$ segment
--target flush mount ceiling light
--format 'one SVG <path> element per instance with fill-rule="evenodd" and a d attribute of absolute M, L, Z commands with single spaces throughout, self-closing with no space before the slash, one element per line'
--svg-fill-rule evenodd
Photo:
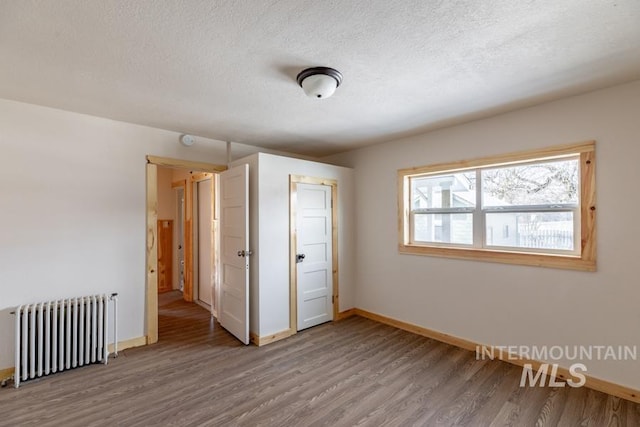
<path fill-rule="evenodd" d="M 307 96 L 318 99 L 328 98 L 333 94 L 342 81 L 342 74 L 338 71 L 332 68 L 326 67 L 313 67 L 301 71 L 297 76 L 297 82 L 303 89 Z"/>

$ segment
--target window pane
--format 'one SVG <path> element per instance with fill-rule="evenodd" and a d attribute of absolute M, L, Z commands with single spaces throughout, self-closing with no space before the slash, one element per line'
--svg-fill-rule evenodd
<path fill-rule="evenodd" d="M 463 173 L 454 173 L 436 176 L 420 177 L 411 179 L 411 209 L 431 208 L 474 207 L 476 198 L 475 172 L 465 172 Z"/>
<path fill-rule="evenodd" d="M 483 206 L 545 205 L 554 204 L 578 204 L 579 196 L 579 166 L 578 159 L 565 160 L 481 170 Z"/>
<path fill-rule="evenodd" d="M 432 242 L 462 244 L 472 244 L 473 236 L 473 219 L 472 214 L 465 213 L 461 214 L 414 214 L 414 241 L 419 242 Z"/>
<path fill-rule="evenodd" d="M 546 212 L 542 213 L 486 213 L 486 246 L 494 246 L 562 250 L 574 250 L 574 235 L 573 212 Z"/>

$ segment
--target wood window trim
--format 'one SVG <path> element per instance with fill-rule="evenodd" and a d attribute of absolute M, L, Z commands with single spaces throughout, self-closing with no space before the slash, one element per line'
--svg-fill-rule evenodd
<path fill-rule="evenodd" d="M 401 254 L 409 254 L 514 264 L 586 271 L 596 271 L 596 248 L 597 244 L 596 227 L 595 146 L 595 140 L 578 143 L 563 145 L 528 151 L 455 162 L 408 168 L 398 170 L 398 249 Z M 535 253 L 529 253 L 481 248 L 470 248 L 431 246 L 427 244 L 409 244 L 409 217 L 410 211 L 409 188 L 409 178 L 417 175 L 447 171 L 448 172 L 490 166 L 500 166 L 537 159 L 559 158 L 571 154 L 580 156 L 580 213 L 581 217 L 580 230 L 581 251 L 579 256 Z"/>

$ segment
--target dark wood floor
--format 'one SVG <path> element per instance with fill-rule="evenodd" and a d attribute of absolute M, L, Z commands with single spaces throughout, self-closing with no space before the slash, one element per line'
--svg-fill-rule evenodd
<path fill-rule="evenodd" d="M 182 302 L 174 292 L 160 297 L 160 342 L 156 345 L 124 351 L 107 365 L 93 365 L 25 383 L 17 390 L 9 387 L 0 390 L 0 426 L 79 426 L 95 425 L 258 426 L 445 426 L 456 425 L 479 426 L 640 426 L 640 405 L 584 388 L 519 388 L 521 368 L 497 361 L 476 361 L 473 353 L 358 317 L 309 329 L 287 339 L 260 348 L 242 345 L 221 328 L 202 307 Z"/>

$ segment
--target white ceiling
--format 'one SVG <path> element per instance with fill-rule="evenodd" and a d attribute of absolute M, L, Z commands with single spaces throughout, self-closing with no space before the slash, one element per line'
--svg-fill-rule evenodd
<path fill-rule="evenodd" d="M 223 140 L 227 140 L 310 155 L 323 155 L 416 133 L 544 101 L 640 78 L 640 0 L 273 0 L 251 1 L 175 0 L 0 0 L 0 97 L 64 109 Z M 321 100 L 306 98 L 295 81 L 296 73 L 309 66 L 331 66 L 343 72 L 344 82 L 332 98 Z"/>

